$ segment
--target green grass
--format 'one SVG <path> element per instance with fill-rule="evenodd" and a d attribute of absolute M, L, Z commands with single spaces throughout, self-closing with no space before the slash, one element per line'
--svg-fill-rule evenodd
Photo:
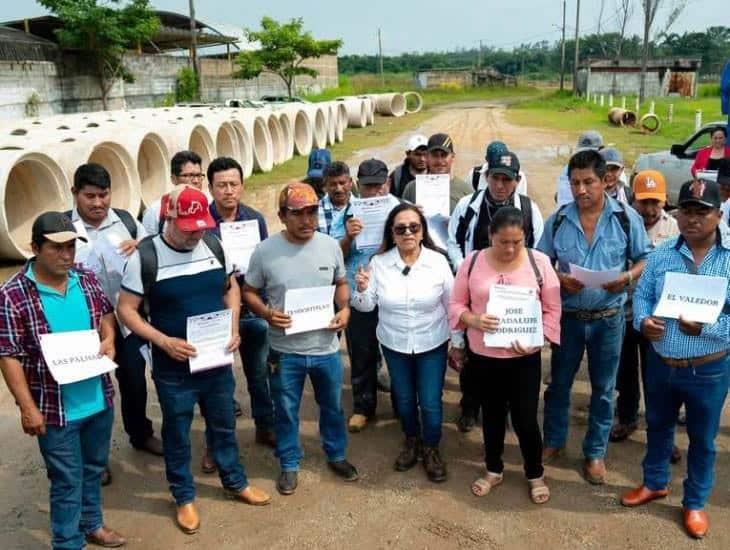
<path fill-rule="evenodd" d="M 703 124 L 718 120 L 723 120 L 719 97 L 679 98 L 648 98 L 641 107 L 639 116 L 648 113 L 650 101 L 655 101 L 655 113 L 660 118 L 662 125 L 659 131 L 654 134 L 644 134 L 638 128 L 616 127 L 609 123 L 607 115 L 609 110 L 607 95 L 604 108 L 580 98 L 575 98 L 568 92 L 543 91 L 541 96 L 512 104 L 509 109 L 507 115 L 509 121 L 519 125 L 537 126 L 570 132 L 576 139 L 581 132 L 588 129 L 596 129 L 602 133 L 606 142 L 614 144 L 623 153 L 627 166 L 633 163 L 638 154 L 667 149 L 673 144 L 685 141 L 694 131 L 695 110 L 701 109 L 703 114 Z M 667 122 L 667 115 L 670 103 L 674 106 L 673 123 Z M 636 97 L 627 97 L 627 109 L 634 110 Z M 614 106 L 621 106 L 621 97 L 614 97 Z M 701 94 L 707 94 L 708 88 L 701 87 Z"/>

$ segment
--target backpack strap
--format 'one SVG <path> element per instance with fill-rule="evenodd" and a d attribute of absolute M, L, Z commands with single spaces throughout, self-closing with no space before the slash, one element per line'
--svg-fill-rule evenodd
<path fill-rule="evenodd" d="M 477 199 L 480 191 L 475 191 L 472 196 L 468 204 L 466 212 L 459 218 L 459 221 L 457 226 L 455 238 L 461 250 L 463 257 L 465 254 L 466 233 L 470 224 L 475 215 L 475 211 L 470 207 Z"/>
<path fill-rule="evenodd" d="M 479 166 L 475 166 L 472 171 L 472 182 L 471 180 L 472 187 L 474 191 L 477 191 L 481 174 L 481 170 L 482 166 L 480 164 Z"/>
<path fill-rule="evenodd" d="M 558 209 L 553 220 L 552 229 L 552 238 L 554 242 L 556 234 L 559 228 L 563 222 L 566 215 L 564 211 L 570 203 L 565 204 Z"/>
<path fill-rule="evenodd" d="M 480 251 L 476 251 L 472 256 L 469 266 L 467 274 L 469 279 L 469 277 L 470 277 Z"/>
<path fill-rule="evenodd" d="M 156 249 L 153 242 L 153 236 L 150 235 L 142 239 L 137 245 L 137 250 L 139 254 L 141 269 L 141 277 L 144 297 L 146 301 L 149 297 L 150 291 L 156 281 L 158 266 L 158 258 Z"/>
<path fill-rule="evenodd" d="M 530 198 L 525 195 L 518 194 L 520 202 L 520 208 L 523 220 L 523 228 L 525 232 L 526 244 L 528 248 L 534 248 L 535 243 L 533 223 L 532 202 Z"/>
<path fill-rule="evenodd" d="M 207 231 L 203 233 L 202 239 L 214 255 L 224 269 L 226 264 L 224 250 L 221 241 L 212 233 Z"/>
<path fill-rule="evenodd" d="M 137 225 L 135 220 L 133 216 L 128 211 L 121 209 L 116 208 L 112 208 L 112 209 L 122 222 L 130 235 L 132 239 L 137 239 Z"/>
<path fill-rule="evenodd" d="M 542 290 L 543 286 L 543 279 L 536 262 L 532 248 L 526 248 L 527 252 L 530 263 L 535 275 L 540 291 Z"/>
<path fill-rule="evenodd" d="M 626 239 L 626 248 L 625 252 L 626 262 L 627 267 L 630 261 L 631 243 L 630 220 L 626 211 L 622 205 L 622 210 L 614 212 L 614 216 L 615 215 L 625 235 Z"/>

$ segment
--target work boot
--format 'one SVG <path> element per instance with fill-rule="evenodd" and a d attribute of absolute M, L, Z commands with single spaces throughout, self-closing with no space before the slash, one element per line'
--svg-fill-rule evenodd
<path fill-rule="evenodd" d="M 356 468 L 346 460 L 340 460 L 342 461 L 328 462 L 329 468 L 337 475 L 343 479 L 348 482 L 356 481 L 359 476 Z"/>
<path fill-rule="evenodd" d="M 433 447 L 423 446 L 423 466 L 430 481 L 435 482 L 444 482 L 447 478 L 447 472 L 446 467 L 440 455 L 438 447 Z"/>
<path fill-rule="evenodd" d="M 86 534 L 85 538 L 87 543 L 107 548 L 115 548 L 123 546 L 126 544 L 126 539 L 120 534 L 111 529 L 106 526 L 103 526 L 91 533 Z"/>
<path fill-rule="evenodd" d="M 583 471 L 585 479 L 590 483 L 596 485 L 600 485 L 605 483 L 606 469 L 605 463 L 603 459 L 585 459 Z"/>
<path fill-rule="evenodd" d="M 190 502 L 177 507 L 176 520 L 178 525 L 183 532 L 190 535 L 197 533 L 200 526 L 200 518 L 194 503 Z"/>
<path fill-rule="evenodd" d="M 406 471 L 412 468 L 418 461 L 422 454 L 421 445 L 421 440 L 417 437 L 406 437 L 403 448 L 395 461 L 395 471 Z"/>
<path fill-rule="evenodd" d="M 283 495 L 289 495 L 293 494 L 296 490 L 298 483 L 298 471 L 282 471 L 278 479 L 276 487 L 279 493 Z"/>
<path fill-rule="evenodd" d="M 271 496 L 263 490 L 250 485 L 239 491 L 226 490 L 233 498 L 250 505 L 257 506 L 261 506 L 269 504 L 271 500 Z"/>

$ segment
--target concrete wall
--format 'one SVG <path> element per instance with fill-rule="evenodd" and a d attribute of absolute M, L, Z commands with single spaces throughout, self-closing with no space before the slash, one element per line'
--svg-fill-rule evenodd
<path fill-rule="evenodd" d="M 59 63 L 43 61 L 14 62 L 0 61 L 0 119 L 24 118 L 27 100 L 35 93 L 39 97 L 38 114 L 42 116 L 54 114 L 102 110 L 101 94 L 97 81 L 89 72 L 82 59 L 65 53 Z M 151 107 L 161 103 L 175 91 L 176 77 L 179 69 L 189 65 L 186 57 L 129 53 L 126 59 L 127 66 L 135 77 L 135 83 L 117 82 L 110 91 L 108 105 L 109 109 Z M 220 102 L 233 98 L 257 98 L 262 95 L 287 93 L 284 84 L 277 76 L 265 74 L 255 79 L 245 81 L 231 78 L 231 65 L 227 59 L 201 59 L 202 100 L 212 102 Z M 320 72 L 318 78 L 302 77 L 297 79 L 297 89 L 303 92 L 315 92 L 338 86 L 337 56 L 328 56 L 311 61 L 308 65 Z"/>
<path fill-rule="evenodd" d="M 586 86 L 588 94 L 599 93 L 621 95 L 635 95 L 639 93 L 641 76 L 640 72 L 624 72 L 590 71 L 587 78 L 587 85 L 579 76 L 579 84 Z M 661 74 L 657 71 L 649 71 L 646 76 L 645 93 L 647 97 L 667 96 L 671 71 L 666 70 Z"/>

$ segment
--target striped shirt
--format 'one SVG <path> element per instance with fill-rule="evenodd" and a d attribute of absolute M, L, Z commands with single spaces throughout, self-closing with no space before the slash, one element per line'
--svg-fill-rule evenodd
<path fill-rule="evenodd" d="M 665 272 L 690 273 L 682 256 L 694 261 L 693 256 L 683 237 L 679 236 L 668 240 L 661 244 L 650 254 L 634 295 L 634 329 L 640 330 L 641 323 L 647 317 L 652 315 L 662 293 Z M 657 353 L 662 357 L 685 359 L 706 355 L 730 349 L 730 316 L 723 311 L 715 324 L 704 324 L 699 336 L 689 336 L 680 331 L 678 320 L 665 318 L 665 333 L 661 339 L 652 343 Z M 718 230 L 717 244 L 709 250 L 698 269 L 698 275 L 726 277 L 730 274 L 730 233 Z M 728 287 L 725 311 L 730 307 L 730 284 Z"/>
<path fill-rule="evenodd" d="M 52 376 L 42 355 L 40 344 L 40 335 L 50 333 L 51 329 L 44 313 L 39 293 L 35 283 L 27 275 L 29 264 L 0 287 L 0 357 L 14 357 L 21 362 L 27 383 L 34 400 L 43 415 L 46 425 L 65 426 L 67 422 L 63 405 L 61 389 Z M 92 327 L 98 331 L 102 316 L 113 312 L 112 305 L 105 294 L 99 281 L 93 273 L 79 266 L 73 268 L 78 274 L 80 284 L 88 305 Z M 102 375 L 102 385 L 106 407 L 113 406 L 114 389 L 109 373 Z"/>

